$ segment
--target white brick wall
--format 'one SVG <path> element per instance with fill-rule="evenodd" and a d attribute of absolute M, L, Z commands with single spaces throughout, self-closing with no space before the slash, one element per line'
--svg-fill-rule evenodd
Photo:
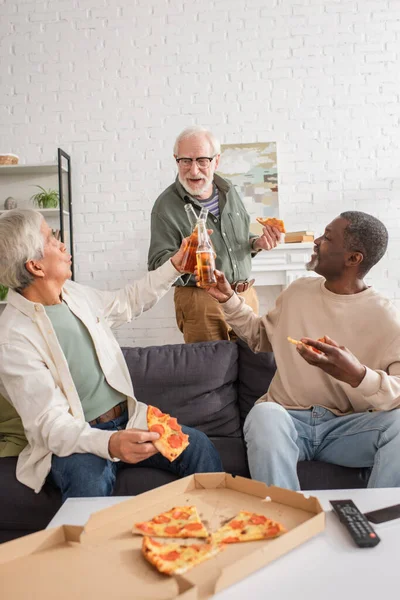
<path fill-rule="evenodd" d="M 0 0 L 0 65 L 2 80 L 0 95 L 0 151 L 16 152 L 24 162 L 52 161 L 59 145 L 72 155 L 73 169 L 77 280 L 104 288 L 113 288 L 146 272 L 150 209 L 156 197 L 171 182 L 175 173 L 171 152 L 175 136 L 185 126 L 196 123 L 211 127 L 223 142 L 278 141 L 281 213 L 289 229 L 312 229 L 317 232 L 343 209 L 369 210 L 386 223 L 392 235 L 388 255 L 369 277 L 376 287 L 400 304 L 398 264 L 400 256 L 400 124 L 400 0 L 210 0 L 181 2 L 177 0 L 57 0 L 49 1 Z M 121 344 L 145 345 L 182 341 L 175 324 L 171 293 L 154 310 L 117 332 Z M 271 289 L 261 294 L 261 306 L 265 308 L 271 301 Z"/>

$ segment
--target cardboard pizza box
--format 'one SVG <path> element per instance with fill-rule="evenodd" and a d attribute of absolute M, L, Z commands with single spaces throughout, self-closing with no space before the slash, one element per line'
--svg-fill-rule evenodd
<path fill-rule="evenodd" d="M 63 526 L 34 534 L 0 545 L 0 576 L 2 595 L 17 600 L 50 600 L 57 596 L 57 600 L 87 600 L 90 596 L 99 600 L 138 598 L 142 600 L 202 600 L 208 598 L 285 554 L 323 530 L 325 526 L 325 515 L 318 500 L 314 497 L 306 498 L 301 494 L 240 477 L 234 477 L 225 473 L 193 475 L 129 499 L 122 503 L 93 514 L 84 527 Z M 141 555 L 142 536 L 133 534 L 132 529 L 134 523 L 150 519 L 154 516 L 176 505 L 195 504 L 201 518 L 210 531 L 215 530 L 233 517 L 242 509 L 262 514 L 281 523 L 288 529 L 287 533 L 275 539 L 227 545 L 226 549 L 211 559 L 193 568 L 183 575 L 170 577 L 159 573 Z"/>

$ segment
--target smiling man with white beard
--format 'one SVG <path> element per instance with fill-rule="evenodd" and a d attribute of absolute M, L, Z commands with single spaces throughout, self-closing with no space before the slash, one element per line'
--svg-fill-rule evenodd
<path fill-rule="evenodd" d="M 299 278 L 282 292 L 272 310 L 263 317 L 256 316 L 231 289 L 223 274 L 217 273 L 218 286 L 207 290 L 220 303 L 227 321 L 254 352 L 274 351 L 277 371 L 266 394 L 259 399 L 248 415 L 244 425 L 250 472 L 253 478 L 266 483 L 296 490 L 300 488 L 296 469 L 298 461 L 317 460 L 349 467 L 372 467 L 368 487 L 400 487 L 400 470 L 398 466 L 400 451 L 400 315 L 393 304 L 364 282 L 364 277 L 385 253 L 388 241 L 387 229 L 377 218 L 361 212 L 347 211 L 332 221 L 315 241 L 314 253 L 306 267 L 321 276 Z M 288 341 L 288 337 L 300 340 L 295 348 Z"/>
<path fill-rule="evenodd" d="M 174 156 L 178 169 L 177 179 L 157 199 L 151 212 L 151 238 L 148 259 L 148 267 L 150 271 L 157 268 L 170 258 L 180 246 L 182 239 L 191 233 L 185 210 L 185 204 L 190 203 L 198 215 L 202 207 L 208 209 L 207 227 L 213 230 L 211 238 L 216 254 L 216 266 L 225 273 L 230 284 L 244 299 L 254 312 L 258 313 L 258 298 L 249 278 L 251 270 L 251 258 L 260 250 L 269 250 L 275 247 L 280 239 L 280 232 L 274 228 L 264 227 L 262 235 L 258 237 L 249 232 L 250 218 L 239 196 L 232 183 L 216 174 L 220 157 L 220 144 L 211 132 L 201 127 L 192 127 L 183 131 L 178 137 L 174 146 Z M 204 290 L 196 286 L 195 277 L 187 274 L 177 279 L 174 296 L 177 323 L 186 343 L 205 341 L 234 339 L 234 334 L 225 321 L 223 313 L 218 304 L 212 300 Z"/>

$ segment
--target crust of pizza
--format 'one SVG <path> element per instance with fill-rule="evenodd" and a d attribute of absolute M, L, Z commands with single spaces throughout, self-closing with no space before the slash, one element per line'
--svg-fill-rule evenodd
<path fill-rule="evenodd" d="M 148 536 L 144 536 L 142 544 L 142 553 L 146 560 L 154 566 L 160 572 L 169 575 L 178 574 L 182 574 L 197 565 L 219 553 L 223 548 L 215 545 L 209 542 L 204 542 L 185 545 L 170 542 L 166 544 L 157 541 Z"/>
<path fill-rule="evenodd" d="M 157 450 L 172 463 L 189 445 L 189 436 L 183 433 L 181 427 L 177 422 L 176 418 L 171 417 L 169 414 L 163 412 L 157 408 L 149 405 L 147 411 L 147 423 L 149 431 L 154 431 L 160 434 L 160 438 L 153 443 Z"/>
<path fill-rule="evenodd" d="M 283 220 L 278 219 L 274 218 L 265 218 L 257 217 L 256 220 L 263 226 L 267 225 L 271 227 L 275 227 L 282 233 L 286 233 L 286 232 Z"/>
<path fill-rule="evenodd" d="M 136 533 L 149 536 L 180 538 L 208 538 L 209 534 L 198 514 L 196 507 L 192 505 L 178 506 L 157 515 L 149 521 L 140 522 L 135 524 L 133 528 L 133 533 Z"/>
<path fill-rule="evenodd" d="M 318 349 L 313 347 L 298 340 L 294 339 L 290 337 L 287 337 L 287 340 L 291 343 L 296 345 L 301 344 L 307 348 L 312 350 L 313 351 L 318 354 L 323 354 L 323 352 Z M 325 343 L 325 337 L 322 337 L 317 339 L 317 341 Z"/>
<path fill-rule="evenodd" d="M 270 519 L 266 516 L 242 510 L 232 519 L 222 527 L 212 534 L 212 541 L 217 545 L 269 539 L 277 537 L 287 532 L 286 528 L 281 524 Z"/>

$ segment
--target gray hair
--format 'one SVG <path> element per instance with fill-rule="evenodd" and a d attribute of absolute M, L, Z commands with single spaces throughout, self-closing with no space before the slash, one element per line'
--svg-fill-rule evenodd
<path fill-rule="evenodd" d="M 213 155 L 219 155 L 221 151 L 221 146 L 219 141 L 212 133 L 212 132 L 201 126 L 192 126 L 187 128 L 180 133 L 176 139 L 173 150 L 174 155 L 177 156 L 179 144 L 184 139 L 203 134 L 209 142 L 212 148 Z"/>
<path fill-rule="evenodd" d="M 44 254 L 44 240 L 41 228 L 43 217 L 40 212 L 33 210 L 14 209 L 3 213 L 0 217 L 0 283 L 5 286 L 16 291 L 21 291 L 28 286 L 34 281 L 34 277 L 25 267 L 26 262 L 30 260 L 37 260 L 42 258 Z"/>
<path fill-rule="evenodd" d="M 366 213 L 358 211 L 347 211 L 340 214 L 341 217 L 349 222 L 344 231 L 344 240 L 347 250 L 362 253 L 363 259 L 359 268 L 359 273 L 363 278 L 369 271 L 384 255 L 387 249 L 388 243 L 388 232 L 384 224 L 375 217 Z"/>

